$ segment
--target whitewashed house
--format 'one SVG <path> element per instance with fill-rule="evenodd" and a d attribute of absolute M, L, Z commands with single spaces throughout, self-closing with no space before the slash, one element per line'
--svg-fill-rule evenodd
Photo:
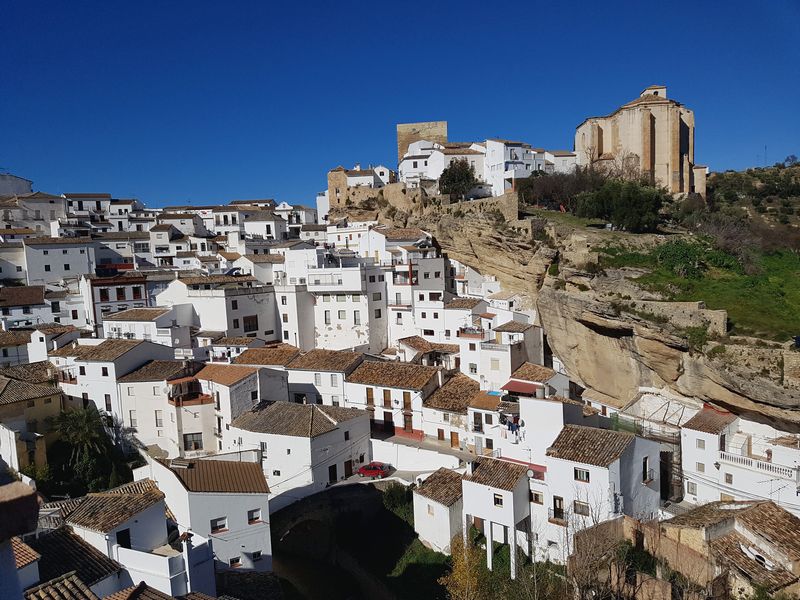
<path fill-rule="evenodd" d="M 370 420 L 368 411 L 334 406 L 301 404 L 290 402 L 274 402 L 262 404 L 234 419 L 230 429 L 224 433 L 226 451 L 260 450 L 262 467 L 273 495 L 271 502 L 272 510 L 277 510 L 308 495 L 318 492 L 335 483 L 354 474 L 361 465 L 369 461 Z"/>
<path fill-rule="evenodd" d="M 104 318 L 103 329 L 106 338 L 137 339 L 154 342 L 176 349 L 191 349 L 192 344 L 191 329 L 191 305 L 177 305 L 169 307 L 135 308 L 109 314 Z"/>
<path fill-rule="evenodd" d="M 421 542 L 426 546 L 438 552 L 449 554 L 452 540 L 456 535 L 462 535 L 463 521 L 463 506 L 462 475 L 456 471 L 441 468 L 425 478 L 421 484 L 413 489 L 414 528 Z"/>
<path fill-rule="evenodd" d="M 322 404 L 330 406 L 344 406 L 345 380 L 363 360 L 363 354 L 354 352 L 314 349 L 295 358 L 286 365 L 288 376 L 290 399 L 294 402 L 304 404 Z"/>
<path fill-rule="evenodd" d="M 27 283 L 31 285 L 53 283 L 58 282 L 67 277 L 73 277 L 93 273 L 97 264 L 95 257 L 96 244 L 90 237 L 72 238 L 55 237 L 29 238 L 23 241 L 25 256 Z"/>

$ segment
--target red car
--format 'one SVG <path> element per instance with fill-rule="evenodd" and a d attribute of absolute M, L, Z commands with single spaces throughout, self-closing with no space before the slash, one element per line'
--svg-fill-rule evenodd
<path fill-rule="evenodd" d="M 381 479 L 388 476 L 391 468 L 388 464 L 376 461 L 374 461 L 359 468 L 357 472 L 360 477 L 368 477 Z"/>

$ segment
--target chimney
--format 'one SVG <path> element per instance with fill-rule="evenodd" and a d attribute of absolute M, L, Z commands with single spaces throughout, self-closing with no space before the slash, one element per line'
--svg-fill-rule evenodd
<path fill-rule="evenodd" d="M 544 399 L 545 397 L 545 388 L 543 387 L 539 387 L 537 386 L 535 394 L 536 399 Z"/>
<path fill-rule="evenodd" d="M 476 466 L 476 462 L 474 459 L 473 461 L 469 461 L 467 464 L 467 474 L 471 476 L 472 475 L 474 474 Z"/>
<path fill-rule="evenodd" d="M 356 163 L 353 170 L 358 171 L 362 170 L 361 169 L 361 165 L 360 163 Z"/>

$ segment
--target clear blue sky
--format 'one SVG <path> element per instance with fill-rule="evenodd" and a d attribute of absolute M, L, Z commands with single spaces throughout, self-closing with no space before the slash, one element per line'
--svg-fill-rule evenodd
<path fill-rule="evenodd" d="M 574 128 L 585 117 L 609 112 L 650 84 L 666 84 L 669 95 L 695 110 L 697 126 L 696 160 L 716 170 L 763 164 L 765 143 L 770 164 L 800 150 L 800 0 L 668 2 L 391 2 L 247 2 L 165 1 L 107 2 L 6 0 L 0 9 L 2 71 L 0 75 L 0 168 L 34 180 L 35 188 L 54 193 L 73 191 L 109 192 L 118 197 L 137 197 L 149 204 L 218 202 L 239 198 L 268 197 L 311 204 L 330 167 L 358 162 L 396 164 L 395 123 L 443 118 L 449 122 L 450 139 L 459 141 L 504 136 L 551 148 L 571 148 Z"/>

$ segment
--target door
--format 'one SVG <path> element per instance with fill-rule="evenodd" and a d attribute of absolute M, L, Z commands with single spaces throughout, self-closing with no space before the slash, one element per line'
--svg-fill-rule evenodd
<path fill-rule="evenodd" d="M 439 441 L 443 441 L 445 438 L 444 430 L 440 428 L 440 429 L 437 430 L 437 438 Z"/>
<path fill-rule="evenodd" d="M 391 407 L 391 390 L 385 389 L 383 391 L 383 406 L 388 408 Z"/>
<path fill-rule="evenodd" d="M 116 536 L 116 540 L 117 544 L 124 548 L 129 549 L 131 548 L 131 539 L 130 530 L 131 529 L 127 528 L 123 530 L 117 531 Z"/>
<path fill-rule="evenodd" d="M 366 396 L 367 406 L 374 406 L 374 399 L 373 392 L 374 394 L 373 388 L 367 388 L 366 391 Z"/>
<path fill-rule="evenodd" d="M 411 396 L 410 392 L 404 390 L 403 395 L 403 404 L 404 410 L 411 410 Z"/>
<path fill-rule="evenodd" d="M 353 472 L 353 461 L 351 460 L 347 460 L 344 464 L 344 474 L 345 478 L 352 476 Z"/>
<path fill-rule="evenodd" d="M 459 448 L 460 446 L 459 440 L 459 436 L 458 432 L 451 432 L 450 435 L 450 443 L 452 448 Z"/>
<path fill-rule="evenodd" d="M 328 470 L 329 478 L 329 483 L 331 484 L 335 483 L 338 479 L 337 470 L 337 466 L 338 465 L 334 464 L 329 466 Z"/>
<path fill-rule="evenodd" d="M 554 496 L 553 499 L 553 518 L 559 520 L 564 520 L 564 502 L 562 497 Z"/>
<path fill-rule="evenodd" d="M 409 433 L 413 431 L 413 426 L 412 415 L 408 414 L 403 415 L 404 421 L 404 431 Z"/>
<path fill-rule="evenodd" d="M 383 414 L 384 427 L 384 431 L 388 433 L 394 433 L 394 427 L 393 416 L 391 412 L 385 411 Z"/>

